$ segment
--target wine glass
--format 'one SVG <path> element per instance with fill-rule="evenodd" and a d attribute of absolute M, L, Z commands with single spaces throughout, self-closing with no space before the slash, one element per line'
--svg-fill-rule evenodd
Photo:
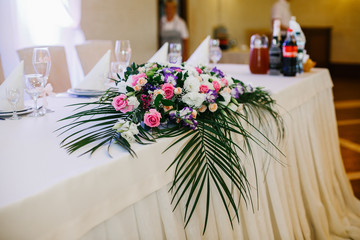
<path fill-rule="evenodd" d="M 47 47 L 43 47 L 45 48 L 34 48 L 33 53 L 32 61 L 35 72 L 42 75 L 44 80 L 44 85 L 46 85 L 48 81 L 48 77 L 50 72 L 51 64 L 51 59 L 49 51 Z M 44 113 L 54 112 L 54 111 L 45 107 L 45 104 L 42 109 L 43 113 L 46 114 Z M 43 97 L 46 98 L 45 94 Z"/>
<path fill-rule="evenodd" d="M 24 75 L 25 82 L 25 86 L 26 92 L 30 95 L 34 102 L 33 112 L 28 116 L 35 117 L 41 116 L 44 115 L 40 113 L 38 109 L 37 102 L 38 97 L 40 96 L 43 91 L 45 83 L 44 77 L 40 74 L 26 74 L 28 75 Z"/>
<path fill-rule="evenodd" d="M 20 89 L 17 87 L 12 87 L 8 86 L 6 89 L 6 95 L 7 99 L 12 106 L 13 108 L 13 114 L 11 118 L 9 119 L 13 120 L 17 120 L 21 118 L 16 114 L 16 106 L 19 100 L 20 96 Z"/>
<path fill-rule="evenodd" d="M 222 55 L 221 49 L 220 48 L 220 44 L 218 39 L 211 39 L 210 42 L 209 56 L 211 61 L 216 65 L 219 60 L 221 59 Z"/>
<path fill-rule="evenodd" d="M 130 41 L 128 40 L 117 40 L 115 44 L 115 53 L 116 61 L 119 62 L 119 63 L 121 67 L 122 73 L 126 71 L 126 69 L 129 64 L 131 57 L 131 52 Z"/>
<path fill-rule="evenodd" d="M 182 55 L 181 57 L 182 52 L 182 48 L 180 43 L 170 43 L 169 48 L 169 52 L 168 59 L 169 63 L 176 64 L 181 64 L 182 60 Z"/>

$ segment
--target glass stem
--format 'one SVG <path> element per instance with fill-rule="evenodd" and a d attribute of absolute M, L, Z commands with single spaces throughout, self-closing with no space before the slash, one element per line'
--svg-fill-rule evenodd
<path fill-rule="evenodd" d="M 16 119 L 15 118 L 17 117 L 16 112 L 16 103 L 12 103 L 13 109 L 13 114 L 12 118 Z"/>
<path fill-rule="evenodd" d="M 34 111 L 37 115 L 38 112 L 37 103 L 37 97 L 35 97 L 33 98 L 34 102 Z"/>

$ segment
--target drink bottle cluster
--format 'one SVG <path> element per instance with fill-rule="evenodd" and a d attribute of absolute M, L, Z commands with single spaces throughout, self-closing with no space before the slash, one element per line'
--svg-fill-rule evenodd
<path fill-rule="evenodd" d="M 296 18 L 292 17 L 289 23 L 289 28 L 287 32 L 286 37 L 282 43 L 281 37 L 280 20 L 275 20 L 273 26 L 273 34 L 270 48 L 269 49 L 269 58 L 268 73 L 271 75 L 278 75 L 282 74 L 285 76 L 296 76 L 297 73 L 303 73 L 303 60 L 305 52 L 305 37 L 301 29 L 300 25 L 296 22 Z M 257 48 L 255 44 L 252 41 L 250 60 L 250 69 L 252 73 L 266 73 L 265 69 L 262 71 L 255 69 L 256 63 L 257 56 L 251 56 L 256 55 L 254 51 L 258 50 L 260 52 L 260 47 Z M 265 49 L 264 45 L 261 45 L 262 50 L 266 50 Z"/>

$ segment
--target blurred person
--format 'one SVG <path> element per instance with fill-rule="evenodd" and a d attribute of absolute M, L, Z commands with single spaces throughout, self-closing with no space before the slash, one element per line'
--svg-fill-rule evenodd
<path fill-rule="evenodd" d="M 272 10 L 272 26 L 275 19 L 279 19 L 281 24 L 280 26 L 282 39 L 284 39 L 286 36 L 286 32 L 289 27 L 289 22 L 291 18 L 292 15 L 290 9 L 290 0 L 279 0 L 273 5 Z"/>
<path fill-rule="evenodd" d="M 181 43 L 182 47 L 182 57 L 183 61 L 186 61 L 188 57 L 188 45 L 189 39 L 188 41 L 189 36 L 186 24 L 184 20 L 178 16 L 177 11 L 177 2 L 174 0 L 165 0 L 165 15 L 161 19 L 161 30 L 160 34 L 161 40 L 161 45 L 166 42 L 173 43 Z"/>

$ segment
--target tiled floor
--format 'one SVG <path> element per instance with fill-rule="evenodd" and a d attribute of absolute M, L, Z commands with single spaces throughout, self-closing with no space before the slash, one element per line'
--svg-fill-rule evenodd
<path fill-rule="evenodd" d="M 348 176 L 351 181 L 355 195 L 360 199 L 360 79 L 352 78 L 333 77 L 334 87 L 333 89 L 338 126 L 341 149 L 341 153 Z"/>

